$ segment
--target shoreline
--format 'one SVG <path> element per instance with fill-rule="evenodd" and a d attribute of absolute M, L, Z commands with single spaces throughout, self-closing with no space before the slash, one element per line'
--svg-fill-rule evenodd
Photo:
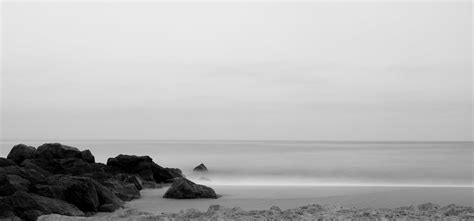
<path fill-rule="evenodd" d="M 88 221 L 95 220 L 104 221 L 117 220 L 121 221 L 130 220 L 144 221 L 155 220 L 165 221 L 172 220 L 408 220 L 470 220 L 474 219 L 474 208 L 461 206 L 453 204 L 442 206 L 429 202 L 414 206 L 412 205 L 394 208 L 365 208 L 361 209 L 330 205 L 310 204 L 284 210 L 277 206 L 272 206 L 266 209 L 258 210 L 246 210 L 239 207 L 227 207 L 217 204 L 211 205 L 205 210 L 189 209 L 183 210 L 177 213 L 163 213 L 157 214 L 145 212 L 136 209 L 128 208 L 121 209 L 111 213 L 103 213 L 97 214 L 91 217 L 81 217 L 67 216 L 55 214 L 46 215 L 39 217 L 38 221 L 56 221 L 60 220 L 79 221 Z"/>
<path fill-rule="evenodd" d="M 462 206 L 474 207 L 472 200 L 474 197 L 474 188 L 405 188 L 407 187 L 394 188 L 378 187 L 380 188 L 355 187 L 324 187 L 302 188 L 272 187 L 234 187 L 210 186 L 223 196 L 217 199 L 196 199 L 188 200 L 166 199 L 161 197 L 167 188 L 155 189 L 146 189 L 141 191 L 141 198 L 126 203 L 127 207 L 151 213 L 160 212 L 173 213 L 192 208 L 204 211 L 211 205 L 218 204 L 227 207 L 240 207 L 247 210 L 262 209 L 266 209 L 272 206 L 277 206 L 283 209 L 289 209 L 310 204 L 324 204 L 335 205 L 360 209 L 367 208 L 394 208 L 425 203 L 430 202 L 442 205 L 454 204 Z M 161 211 L 156 211 L 158 207 Z"/>

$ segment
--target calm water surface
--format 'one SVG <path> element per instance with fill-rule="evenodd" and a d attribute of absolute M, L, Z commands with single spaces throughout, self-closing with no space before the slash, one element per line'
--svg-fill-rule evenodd
<path fill-rule="evenodd" d="M 473 186 L 474 168 L 473 160 L 474 156 L 473 142 L 440 142 L 436 143 L 422 142 L 413 143 L 409 142 L 322 142 L 290 141 L 64 141 L 63 144 L 74 146 L 83 149 L 90 149 L 98 162 L 106 162 L 107 158 L 121 154 L 148 155 L 152 157 L 154 161 L 163 166 L 180 168 L 191 179 L 198 180 L 202 175 L 191 174 L 192 168 L 203 162 L 209 169 L 211 173 L 205 175 L 213 185 L 267 185 L 284 186 L 288 185 L 315 186 L 449 186 Z M 37 146 L 48 141 L 2 141 L 1 146 L 1 155 L 6 156 L 13 145 L 17 143 L 24 143 L 28 145 Z"/>

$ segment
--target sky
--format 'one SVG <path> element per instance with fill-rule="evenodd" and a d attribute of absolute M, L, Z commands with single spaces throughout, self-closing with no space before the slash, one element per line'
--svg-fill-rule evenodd
<path fill-rule="evenodd" d="M 2 26 L 1 113 L 1 139 L 160 139 L 183 140 L 205 139 L 260 140 L 327 140 L 408 141 L 473 140 L 472 39 L 472 3 L 468 1 L 444 2 L 322 2 L 231 2 L 221 3 L 113 2 L 7 2 L 2 3 Z"/>

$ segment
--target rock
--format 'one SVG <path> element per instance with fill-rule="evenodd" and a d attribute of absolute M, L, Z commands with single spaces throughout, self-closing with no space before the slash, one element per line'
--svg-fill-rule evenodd
<path fill-rule="evenodd" d="M 33 185 L 31 189 L 31 192 L 41 196 L 58 199 L 62 199 L 63 201 L 65 198 L 63 191 L 64 193 L 64 187 L 60 186 L 49 185 L 45 184 L 35 184 L 37 185 Z"/>
<path fill-rule="evenodd" d="M 33 168 L 40 168 L 43 174 L 47 173 L 50 174 L 62 174 L 77 175 L 81 175 L 85 173 L 93 173 L 104 172 L 105 165 L 101 164 L 84 162 L 84 160 L 76 158 L 52 159 L 38 158 L 40 159 L 36 159 L 26 160 L 21 164 Z"/>
<path fill-rule="evenodd" d="M 32 183 L 46 183 L 47 181 L 45 176 L 37 171 L 33 169 L 21 168 L 23 167 L 15 166 L 9 166 L 5 167 L 0 167 L 0 176 L 9 174 L 13 175 L 17 175 L 31 182 Z"/>
<path fill-rule="evenodd" d="M 13 166 L 17 166 L 17 164 L 13 161 L 12 160 L 0 157 L 0 167 Z"/>
<path fill-rule="evenodd" d="M 7 196 L 12 194 L 16 192 L 17 191 L 28 191 L 31 182 L 17 175 L 11 174 L 2 174 L 4 175 L 0 175 L 0 196 Z"/>
<path fill-rule="evenodd" d="M 18 164 L 20 164 L 23 160 L 35 158 L 36 154 L 36 148 L 22 144 L 19 144 L 14 146 L 8 155 L 7 158 L 13 161 Z"/>
<path fill-rule="evenodd" d="M 270 209 L 272 211 L 278 212 L 282 212 L 282 210 L 277 206 L 271 206 Z"/>
<path fill-rule="evenodd" d="M 85 161 L 86 162 L 91 163 L 95 163 L 95 158 L 92 154 L 90 150 L 85 150 L 81 152 L 81 159 Z"/>
<path fill-rule="evenodd" d="M 146 181 L 142 181 L 143 187 L 145 189 L 155 189 L 162 188 L 163 186 L 163 185 L 155 183 L 156 182 Z"/>
<path fill-rule="evenodd" d="M 205 198 L 218 198 L 217 194 L 215 192 L 212 188 L 202 185 L 196 184 L 193 182 L 185 178 L 176 178 L 170 188 L 166 192 L 163 197 L 166 198 L 184 199 Z"/>
<path fill-rule="evenodd" d="M 37 210 L 28 210 L 24 212 L 24 216 L 25 220 L 37 220 L 39 216 L 43 215 L 45 214 L 41 211 Z"/>
<path fill-rule="evenodd" d="M 116 205 L 112 204 L 104 204 L 100 206 L 99 209 L 100 212 L 113 212 L 118 209 L 121 208 Z"/>
<path fill-rule="evenodd" d="M 208 170 L 206 166 L 202 163 L 201 164 L 197 166 L 192 170 L 195 172 L 207 172 Z"/>
<path fill-rule="evenodd" d="M 143 180 L 139 177 L 135 175 L 131 174 L 118 174 L 115 178 L 126 183 L 134 184 L 137 190 L 142 190 L 143 188 Z"/>
<path fill-rule="evenodd" d="M 177 177 L 182 177 L 182 175 L 175 169 L 164 168 L 154 163 L 152 159 L 148 156 L 121 155 L 116 156 L 118 157 L 112 158 L 107 159 L 107 166 L 109 167 L 117 173 L 125 173 L 136 174 L 140 176 L 143 180 L 150 181 L 154 181 L 160 183 L 167 183 L 172 182 L 173 179 Z"/>
<path fill-rule="evenodd" d="M 20 218 L 15 214 L 14 210 L 10 204 L 4 200 L 6 198 L 0 197 L 0 220 L 15 220 L 21 221 L 21 218 Z"/>
<path fill-rule="evenodd" d="M 103 172 L 103 168 L 98 164 L 93 163 L 89 163 L 81 159 L 72 158 L 69 158 L 65 159 L 60 159 L 56 160 L 58 167 L 54 170 L 58 171 L 56 173 L 62 174 L 79 175 L 86 173 L 94 173 Z"/>
<path fill-rule="evenodd" d="M 114 168 L 116 171 L 121 172 L 136 174 L 143 178 L 142 179 L 150 181 L 154 181 L 152 167 L 152 159 L 148 156 L 121 155 L 114 158 L 109 158 L 107 161 L 107 166 Z"/>
<path fill-rule="evenodd" d="M 154 177 L 155 182 L 160 183 L 169 183 L 173 182 L 174 179 L 177 178 L 183 177 L 181 170 L 180 170 L 176 168 L 164 168 L 160 166 L 155 163 L 152 163 L 153 179 Z"/>
<path fill-rule="evenodd" d="M 97 191 L 92 183 L 87 180 L 83 179 L 75 179 L 76 182 L 71 184 L 66 188 L 64 192 L 65 200 L 71 203 L 76 206 L 83 211 L 90 212 L 97 212 L 100 204 L 98 198 Z"/>
<path fill-rule="evenodd" d="M 440 208 L 440 206 L 436 204 L 430 203 L 423 203 L 425 204 L 421 204 L 416 207 L 421 211 L 426 211 L 435 210 L 439 208 Z"/>
<path fill-rule="evenodd" d="M 40 196 L 35 194 L 27 193 L 23 191 L 17 191 L 17 192 L 7 197 L 1 199 L 0 201 L 10 206 L 16 216 L 28 220 L 36 220 L 39 215 L 48 214 L 54 213 L 59 214 L 71 216 L 84 216 L 84 213 L 74 206 L 66 202 L 57 199 L 53 199 L 45 197 Z"/>
<path fill-rule="evenodd" d="M 96 181 L 90 178 L 86 177 L 81 177 L 62 175 L 57 175 L 50 178 L 49 186 L 56 192 L 50 191 L 50 192 L 57 197 L 66 201 L 76 206 L 85 212 L 96 212 L 99 210 L 99 206 L 105 204 L 113 204 L 117 207 L 122 207 L 123 203 L 112 191 L 100 184 Z"/>
<path fill-rule="evenodd" d="M 48 171 L 42 168 L 34 163 L 35 159 L 26 159 L 19 165 L 22 167 L 26 169 L 34 170 L 38 172 L 44 176 L 46 177 L 51 175 L 52 174 Z"/>
<path fill-rule="evenodd" d="M 121 181 L 112 179 L 104 182 L 104 186 L 108 187 L 117 197 L 124 201 L 131 201 L 131 200 L 140 198 L 140 192 L 133 183 L 128 183 Z"/>
<path fill-rule="evenodd" d="M 74 147 L 63 145 L 59 143 L 47 143 L 38 147 L 36 153 L 36 158 L 49 159 L 47 160 L 54 159 L 76 158 L 81 159 L 82 155 L 80 150 Z"/>

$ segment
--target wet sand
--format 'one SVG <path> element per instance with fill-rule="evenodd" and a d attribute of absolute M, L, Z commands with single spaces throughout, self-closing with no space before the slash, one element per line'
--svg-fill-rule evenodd
<path fill-rule="evenodd" d="M 218 199 L 201 199 L 187 200 L 167 199 L 161 198 L 168 188 L 156 189 L 146 189 L 141 191 L 142 198 L 126 203 L 127 207 L 143 211 L 157 214 L 162 213 L 175 213 L 192 208 L 202 211 L 206 211 L 210 205 L 218 204 L 230 208 L 235 207 L 239 207 L 245 210 L 258 210 L 267 209 L 274 205 L 284 209 L 288 209 L 311 204 L 326 204 L 346 207 L 365 208 L 393 208 L 430 202 L 442 205 L 454 204 L 472 207 L 474 206 L 474 188 L 448 187 L 328 187 L 256 186 L 212 186 L 222 197 Z"/>

